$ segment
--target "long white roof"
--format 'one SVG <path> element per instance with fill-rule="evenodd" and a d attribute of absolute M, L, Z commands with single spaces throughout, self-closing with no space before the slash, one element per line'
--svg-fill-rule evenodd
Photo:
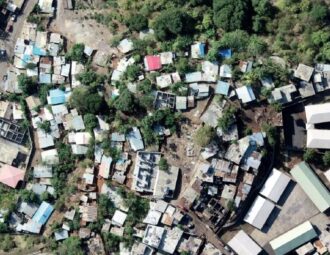
<path fill-rule="evenodd" d="M 244 221 L 250 224 L 259 229 L 262 229 L 268 218 L 273 210 L 275 206 L 274 203 L 260 196 L 258 196 L 253 203 L 249 210 L 244 219 Z"/>
<path fill-rule="evenodd" d="M 255 255 L 259 254 L 262 250 L 260 246 L 249 236 L 242 230 L 240 230 L 228 243 L 229 246 L 239 255 Z"/>
<path fill-rule="evenodd" d="M 271 173 L 261 190 L 260 194 L 269 199 L 277 203 L 285 189 L 290 181 L 290 177 L 286 175 L 280 171 L 274 168 Z"/>
<path fill-rule="evenodd" d="M 312 129 L 308 129 L 307 132 L 307 148 L 330 149 L 330 130 Z"/>
<path fill-rule="evenodd" d="M 323 104 L 311 105 L 305 106 L 306 117 L 307 123 L 312 124 L 328 122 L 330 122 L 330 103 L 327 103 Z"/>
<path fill-rule="evenodd" d="M 303 223 L 283 234 L 270 242 L 270 245 L 274 251 L 276 255 L 282 255 L 286 254 L 292 250 L 296 248 L 309 241 L 317 236 L 317 234 L 313 227 L 309 221 L 307 221 Z"/>

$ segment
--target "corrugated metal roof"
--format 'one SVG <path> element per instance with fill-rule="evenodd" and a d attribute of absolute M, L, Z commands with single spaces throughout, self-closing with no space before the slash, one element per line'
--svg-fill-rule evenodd
<path fill-rule="evenodd" d="M 262 250 L 260 246 L 248 235 L 242 230 L 240 230 L 228 243 L 229 246 L 239 255 L 255 255 L 259 254 Z"/>
<path fill-rule="evenodd" d="M 216 86 L 215 93 L 215 94 L 228 95 L 229 89 L 230 86 L 228 82 L 220 81 L 219 80 Z"/>
<path fill-rule="evenodd" d="M 44 225 L 48 220 L 52 213 L 54 209 L 53 206 L 48 203 L 44 201 L 42 203 L 35 214 L 34 215 L 32 219 L 34 221 L 40 224 Z"/>
<path fill-rule="evenodd" d="M 259 229 L 262 229 L 268 218 L 273 210 L 275 206 L 274 203 L 273 203 L 268 200 L 267 200 L 260 196 L 258 196 L 253 203 L 249 210 L 244 219 L 245 222 L 249 223 L 255 227 Z"/>
<path fill-rule="evenodd" d="M 301 224 L 271 241 L 270 240 L 270 244 L 276 255 L 282 255 L 286 254 L 294 249 L 298 247 L 317 236 L 317 234 L 313 227 L 309 221 L 307 221 L 302 224 Z"/>
<path fill-rule="evenodd" d="M 301 162 L 294 167 L 290 172 L 291 174 L 302 188 L 307 195 L 322 213 L 330 207 L 330 194 L 328 190 L 316 175 L 312 169 L 304 162 Z"/>
<path fill-rule="evenodd" d="M 260 193 L 262 195 L 275 202 L 276 204 L 280 198 L 287 186 L 290 181 L 290 178 L 286 175 L 278 170 L 274 168 L 271 173 L 261 190 Z"/>

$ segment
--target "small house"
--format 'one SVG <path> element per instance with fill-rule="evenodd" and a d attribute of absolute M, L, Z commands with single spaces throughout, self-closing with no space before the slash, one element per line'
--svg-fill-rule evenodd
<path fill-rule="evenodd" d="M 144 58 L 144 62 L 146 70 L 147 71 L 155 71 L 161 69 L 162 66 L 160 56 L 156 55 L 152 55 L 154 56 L 147 56 Z"/>
<path fill-rule="evenodd" d="M 191 47 L 191 58 L 195 59 L 199 59 L 204 58 L 206 54 L 205 53 L 205 47 L 206 47 L 205 43 L 201 43 L 200 42 L 193 44 Z"/>

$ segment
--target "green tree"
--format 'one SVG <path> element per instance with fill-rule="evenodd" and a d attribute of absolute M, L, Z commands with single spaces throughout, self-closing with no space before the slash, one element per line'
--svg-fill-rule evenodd
<path fill-rule="evenodd" d="M 105 76 L 101 75 L 99 75 L 95 72 L 92 70 L 88 70 L 82 73 L 77 75 L 77 79 L 84 85 L 95 87 L 98 86 L 103 85 L 105 81 Z"/>
<path fill-rule="evenodd" d="M 135 81 L 137 79 L 141 72 L 141 67 L 138 65 L 134 64 L 129 66 L 128 66 L 124 74 L 124 78 L 128 80 L 129 81 Z"/>
<path fill-rule="evenodd" d="M 107 217 L 112 217 L 115 212 L 116 209 L 113 202 L 105 195 L 103 194 L 102 193 L 98 199 L 98 215 L 100 219 L 104 219 Z"/>
<path fill-rule="evenodd" d="M 88 114 L 86 113 L 96 114 L 100 112 L 102 104 L 103 104 L 103 98 L 97 93 L 89 90 L 88 88 L 84 87 L 79 87 L 75 89 L 74 89 L 70 97 L 69 102 L 69 103 L 72 108 L 76 108 L 81 114 Z"/>
<path fill-rule="evenodd" d="M 135 107 L 135 100 L 133 94 L 126 88 L 121 91 L 119 96 L 114 100 L 114 104 L 113 104 L 116 109 L 120 111 L 130 113 L 134 111 Z"/>
<path fill-rule="evenodd" d="M 322 159 L 325 166 L 328 167 L 330 166 L 330 151 L 326 151 L 323 156 Z"/>
<path fill-rule="evenodd" d="M 329 7 L 324 3 L 315 3 L 312 8 L 310 12 L 310 16 L 314 21 L 323 23 L 326 19 L 328 15 L 329 11 Z"/>
<path fill-rule="evenodd" d="M 312 149 L 308 148 L 305 152 L 303 156 L 304 161 L 308 162 L 309 163 L 315 162 L 318 157 L 317 152 L 315 149 Z"/>
<path fill-rule="evenodd" d="M 36 68 L 37 66 L 37 64 L 30 62 L 32 63 L 27 63 L 25 67 L 26 69 L 30 69 L 31 70 Z"/>
<path fill-rule="evenodd" d="M 33 191 L 24 189 L 20 191 L 20 197 L 23 201 L 33 203 L 39 202 L 39 198 L 38 197 Z"/>
<path fill-rule="evenodd" d="M 126 20 L 126 24 L 129 28 L 130 30 L 139 31 L 140 31 L 147 28 L 148 26 L 148 21 L 147 17 L 141 14 L 137 13 L 132 15 Z"/>
<path fill-rule="evenodd" d="M 236 31 L 225 33 L 223 36 L 220 40 L 218 46 L 221 48 L 230 48 L 235 51 L 240 52 L 245 52 L 250 42 L 250 39 L 248 33 L 244 31 L 240 30 L 234 30 Z"/>
<path fill-rule="evenodd" d="M 157 38 L 161 40 L 165 40 L 170 39 L 179 35 L 192 33 L 192 28 L 194 28 L 194 22 L 190 16 L 187 13 L 183 12 L 179 9 L 174 9 L 169 9 L 161 12 L 159 16 L 155 20 L 153 25 Z"/>
<path fill-rule="evenodd" d="M 159 169 L 163 171 L 167 171 L 169 168 L 169 167 L 168 163 L 166 159 L 162 157 L 159 162 Z"/>
<path fill-rule="evenodd" d="M 248 23 L 249 11 L 249 7 L 247 1 L 243 0 L 213 0 L 213 11 L 214 15 L 213 19 L 216 26 L 226 31 L 232 31 L 238 29 L 244 29 Z"/>
<path fill-rule="evenodd" d="M 60 255 L 66 254 L 67 255 L 84 255 L 84 252 L 81 245 L 81 241 L 78 237 L 74 236 L 72 237 L 70 237 L 63 241 L 59 246 L 57 251 L 55 251 L 55 254 Z"/>
<path fill-rule="evenodd" d="M 262 131 L 265 132 L 268 140 L 269 145 L 273 147 L 276 145 L 278 137 L 277 136 L 277 132 L 275 127 L 269 124 L 265 123 L 263 123 L 262 126 Z"/>
<path fill-rule="evenodd" d="M 38 125 L 38 128 L 42 129 L 44 132 L 49 133 L 51 132 L 51 125 L 49 121 L 45 121 L 43 122 L 38 122 L 37 127 Z"/>
<path fill-rule="evenodd" d="M 223 113 L 222 117 L 218 119 L 218 127 L 219 127 L 225 132 L 227 132 L 230 127 L 234 124 L 235 120 L 235 116 L 236 110 L 234 107 L 228 107 Z"/>
<path fill-rule="evenodd" d="M 266 52 L 267 48 L 267 44 L 261 38 L 256 36 L 252 36 L 250 39 L 249 43 L 247 47 L 247 51 L 249 54 L 250 55 L 256 57 L 254 56 L 259 56 L 264 54 Z"/>
<path fill-rule="evenodd" d="M 71 59 L 69 60 L 77 61 L 81 63 L 85 63 L 87 60 L 86 55 L 85 57 L 84 51 L 85 45 L 81 43 L 78 43 L 74 45 L 73 46 L 66 55 L 66 58 Z"/>
<path fill-rule="evenodd" d="M 192 69 L 187 58 L 179 58 L 178 62 L 175 65 L 176 68 L 179 73 L 182 74 L 186 73 L 192 70 Z"/>
<path fill-rule="evenodd" d="M 215 132 L 213 128 L 209 126 L 206 125 L 199 128 L 194 135 L 194 140 L 198 146 L 204 147 L 207 146 L 211 142 L 215 135 Z"/>
<path fill-rule="evenodd" d="M 84 123 L 87 130 L 91 131 L 98 126 L 98 121 L 95 115 L 89 113 L 84 115 Z"/>
<path fill-rule="evenodd" d="M 35 93 L 36 93 L 37 89 L 37 85 L 35 81 L 30 77 L 29 77 L 24 74 L 20 74 L 18 77 L 18 83 L 19 87 L 25 95 L 31 95 Z"/>

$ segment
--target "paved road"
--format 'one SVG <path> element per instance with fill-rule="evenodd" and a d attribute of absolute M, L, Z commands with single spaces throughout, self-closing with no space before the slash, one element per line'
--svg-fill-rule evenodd
<path fill-rule="evenodd" d="M 37 0 L 25 0 L 25 4 L 21 13 L 17 18 L 17 20 L 14 24 L 13 28 L 13 32 L 9 34 L 9 37 L 4 40 L 0 40 L 0 48 L 5 48 L 9 57 L 9 60 L 13 57 L 14 53 L 14 49 L 16 42 L 16 41 L 19 36 L 21 32 L 24 21 L 25 21 L 37 2 Z M 2 80 L 3 75 L 6 74 L 7 68 L 9 67 L 9 63 L 7 62 L 0 62 L 0 80 Z"/>

